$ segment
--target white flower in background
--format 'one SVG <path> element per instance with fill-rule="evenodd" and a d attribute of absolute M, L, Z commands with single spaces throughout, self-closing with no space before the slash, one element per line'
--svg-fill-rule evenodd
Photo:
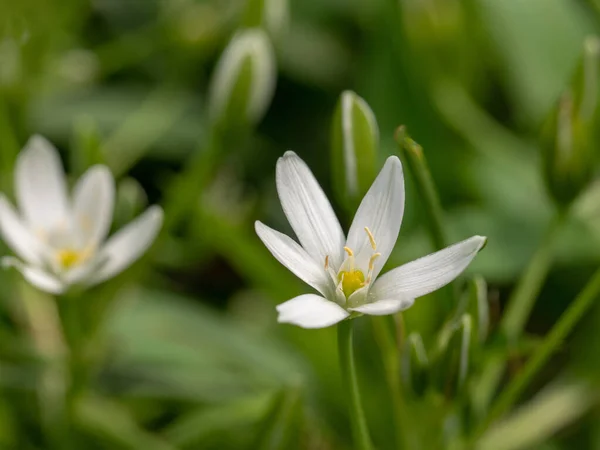
<path fill-rule="evenodd" d="M 27 281 L 42 290 L 56 294 L 64 293 L 72 284 L 90 286 L 104 281 L 123 271 L 146 251 L 156 236 L 162 224 L 163 213 L 160 207 L 152 206 L 136 219 L 105 241 L 112 222 L 115 191 L 113 176 L 106 166 L 98 165 L 90 168 L 78 181 L 73 190 L 72 197 L 68 195 L 66 179 L 57 150 L 42 136 L 33 136 L 19 155 L 16 163 L 15 176 L 15 192 L 19 213 L 13 207 L 4 195 L 0 193 L 0 232 L 4 240 L 20 259 L 8 256 L 2 259 L 5 266 L 12 266 L 19 270 Z"/>
<path fill-rule="evenodd" d="M 301 245 L 289 237 L 257 221 L 255 227 L 258 235 L 274 256 L 293 273 L 321 294 L 303 294 L 277 306 L 279 323 L 290 323 L 306 328 L 320 328 L 330 326 L 356 313 L 375 315 L 392 314 L 410 307 L 415 299 L 437 290 L 455 279 L 468 265 L 487 240 L 483 237 L 475 236 L 394 269 L 377 278 L 396 243 L 404 211 L 404 181 L 401 163 L 397 157 L 389 157 L 381 171 L 360 204 L 346 238 L 329 202 L 307 165 L 294 152 L 288 152 L 277 162 L 276 177 L 277 189 L 283 210 Z"/>

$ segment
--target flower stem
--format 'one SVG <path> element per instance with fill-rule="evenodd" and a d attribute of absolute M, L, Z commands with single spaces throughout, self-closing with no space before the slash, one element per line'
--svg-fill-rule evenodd
<path fill-rule="evenodd" d="M 427 218 L 430 236 L 437 251 L 444 248 L 448 245 L 446 233 L 444 232 L 443 219 L 443 214 L 440 201 L 426 160 L 423 154 L 422 147 L 410 138 L 407 134 L 403 125 L 396 130 L 395 139 L 405 162 L 413 176 L 417 190 L 424 203 L 424 207 Z"/>
<path fill-rule="evenodd" d="M 519 281 L 513 293 L 509 299 L 503 319 L 501 323 L 501 328 L 510 341 L 514 342 L 521 334 L 526 324 L 538 295 L 550 269 L 553 258 L 552 257 L 553 245 L 566 215 L 564 211 L 559 211 L 551 222 L 545 235 L 536 252 L 530 262 L 523 276 Z"/>
<path fill-rule="evenodd" d="M 374 335 L 382 354 L 382 359 L 389 391 L 392 403 L 394 418 L 394 426 L 396 433 L 396 448 L 410 448 L 405 435 L 406 431 L 405 427 L 406 407 L 401 391 L 402 389 L 400 371 L 400 348 L 402 348 L 403 330 L 402 313 L 398 313 L 396 317 L 392 316 L 380 317 L 372 317 L 372 323 Z"/>
<path fill-rule="evenodd" d="M 502 393 L 480 428 L 482 433 L 489 424 L 499 417 L 514 404 L 532 379 L 548 360 L 550 356 L 554 353 L 578 322 L 600 296 L 600 269 L 592 276 L 592 278 L 563 314 L 545 338 L 536 352 L 528 361 L 520 373 L 507 387 Z"/>
<path fill-rule="evenodd" d="M 365 416 L 361 401 L 356 371 L 353 349 L 353 320 L 344 320 L 338 324 L 338 347 L 340 364 L 340 368 L 345 388 L 349 393 L 350 411 L 350 415 L 354 442 L 357 450 L 372 450 L 372 444 L 370 438 Z"/>
<path fill-rule="evenodd" d="M 221 140 L 221 136 L 218 130 L 211 128 L 208 133 L 207 141 L 203 149 L 197 149 L 191 157 L 189 162 L 183 172 L 172 185 L 167 192 L 165 203 L 165 222 L 163 226 L 163 232 L 167 232 L 177 225 L 181 219 L 185 216 L 189 209 L 197 206 L 196 196 L 203 190 L 210 181 L 211 174 L 214 174 L 215 166 L 222 149 Z"/>

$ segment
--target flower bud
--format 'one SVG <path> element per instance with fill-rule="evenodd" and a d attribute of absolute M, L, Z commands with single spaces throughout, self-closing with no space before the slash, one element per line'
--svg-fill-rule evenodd
<path fill-rule="evenodd" d="M 377 123 L 374 115 L 368 104 L 360 97 L 350 90 L 342 93 L 334 114 L 331 134 L 332 172 L 333 182 L 339 200 L 347 207 L 353 209 L 364 195 L 375 177 L 375 171 L 376 155 L 379 142 L 379 133 Z"/>
<path fill-rule="evenodd" d="M 479 275 L 469 281 L 468 291 L 461 302 L 457 312 L 457 316 L 465 313 L 470 315 L 473 319 L 472 328 L 472 343 L 479 348 L 486 340 L 489 334 L 490 318 L 487 284 L 484 278 Z"/>
<path fill-rule="evenodd" d="M 404 345 L 403 358 L 401 367 L 403 380 L 406 386 L 410 388 L 417 395 L 423 394 L 427 387 L 428 382 L 429 361 L 420 333 L 411 333 L 408 337 Z"/>
<path fill-rule="evenodd" d="M 262 119 L 271 101 L 274 91 L 276 80 L 276 67 L 274 53 L 271 43 L 265 32 L 257 28 L 241 30 L 233 37 L 221 56 L 214 71 L 209 92 L 209 110 L 212 121 L 216 124 L 230 126 L 254 125 Z"/>
<path fill-rule="evenodd" d="M 465 382 L 468 372 L 470 356 L 472 345 L 472 318 L 470 314 L 463 314 L 458 320 L 449 324 L 442 331 L 439 336 L 438 349 L 434 364 L 433 376 L 436 377 L 434 381 L 439 390 L 447 394 L 456 392 L 461 389 Z"/>
<path fill-rule="evenodd" d="M 569 88 L 561 96 L 549 116 L 542 129 L 542 148 L 546 182 L 550 193 L 555 201 L 562 206 L 568 206 L 590 182 L 594 173 L 596 160 L 595 155 L 600 136 L 599 109 L 599 81 L 600 41 L 592 36 L 585 41 L 582 61 Z"/>

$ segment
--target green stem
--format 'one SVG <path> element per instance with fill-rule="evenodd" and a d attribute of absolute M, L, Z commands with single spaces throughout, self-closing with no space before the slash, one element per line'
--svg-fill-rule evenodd
<path fill-rule="evenodd" d="M 514 291 L 509 299 L 501 324 L 501 328 L 509 340 L 513 342 L 521 335 L 533 308 L 536 299 L 547 276 L 553 259 L 552 255 L 554 243 L 566 215 L 565 211 L 559 211 L 551 222 L 549 227 L 543 239 Z"/>
<path fill-rule="evenodd" d="M 598 270 L 583 290 L 570 305 L 553 328 L 544 339 L 536 353 L 529 359 L 521 372 L 505 389 L 483 423 L 480 432 L 484 431 L 491 422 L 498 418 L 514 404 L 533 378 L 557 349 L 593 304 L 600 296 L 600 270 Z"/>
<path fill-rule="evenodd" d="M 547 276 L 552 262 L 552 253 L 555 240 L 567 215 L 567 211 L 559 211 L 551 222 L 545 235 L 508 301 L 507 307 L 500 325 L 503 332 L 510 344 L 514 343 L 522 333 L 532 310 L 536 299 Z M 504 358 L 500 355 L 492 355 L 487 361 L 481 377 L 478 393 L 478 410 L 483 411 L 487 409 L 502 379 L 506 366 Z"/>
<path fill-rule="evenodd" d="M 396 436 L 396 448 L 410 448 L 405 435 L 405 405 L 403 399 L 401 390 L 400 361 L 400 353 L 399 348 L 402 348 L 403 330 L 398 330 L 403 326 L 401 312 L 398 315 L 400 323 L 396 324 L 393 316 L 387 317 L 372 317 L 373 330 L 375 338 L 381 351 L 388 389 L 391 397 L 394 417 Z M 392 322 L 391 326 L 386 322 Z"/>
<path fill-rule="evenodd" d="M 421 146 L 407 136 L 405 127 L 399 127 L 396 133 L 395 138 L 405 162 L 413 176 L 418 193 L 423 201 L 430 235 L 436 249 L 439 250 L 445 248 L 448 244 L 446 233 L 444 232 L 443 219 L 443 212 L 437 191 Z"/>
<path fill-rule="evenodd" d="M 165 204 L 165 223 L 163 227 L 164 232 L 167 232 L 179 223 L 189 209 L 197 206 L 198 197 L 203 189 L 209 182 L 222 149 L 220 133 L 213 127 L 208 134 L 208 142 L 202 151 L 199 149 L 193 154 L 189 163 L 183 172 L 172 185 L 167 194 Z"/>
<path fill-rule="evenodd" d="M 353 438 L 357 450 L 372 450 L 372 445 L 364 412 L 361 402 L 353 350 L 353 320 L 346 320 L 338 323 L 338 348 L 341 374 L 345 385 L 345 390 L 349 393 L 350 411 Z"/>

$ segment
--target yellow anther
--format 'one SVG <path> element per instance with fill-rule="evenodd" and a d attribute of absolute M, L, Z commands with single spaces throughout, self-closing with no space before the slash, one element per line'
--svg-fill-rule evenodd
<path fill-rule="evenodd" d="M 348 247 L 344 247 L 344 249 L 348 255 L 349 256 L 351 257 L 355 255 L 354 254 L 352 250 Z"/>
<path fill-rule="evenodd" d="M 328 270 L 329 266 L 329 255 L 326 255 L 325 257 L 325 261 L 324 266 L 325 270 Z"/>
<path fill-rule="evenodd" d="M 366 227 L 364 228 L 368 236 L 370 243 L 371 246 L 373 250 L 376 250 L 376 242 L 372 233 L 368 227 Z"/>

